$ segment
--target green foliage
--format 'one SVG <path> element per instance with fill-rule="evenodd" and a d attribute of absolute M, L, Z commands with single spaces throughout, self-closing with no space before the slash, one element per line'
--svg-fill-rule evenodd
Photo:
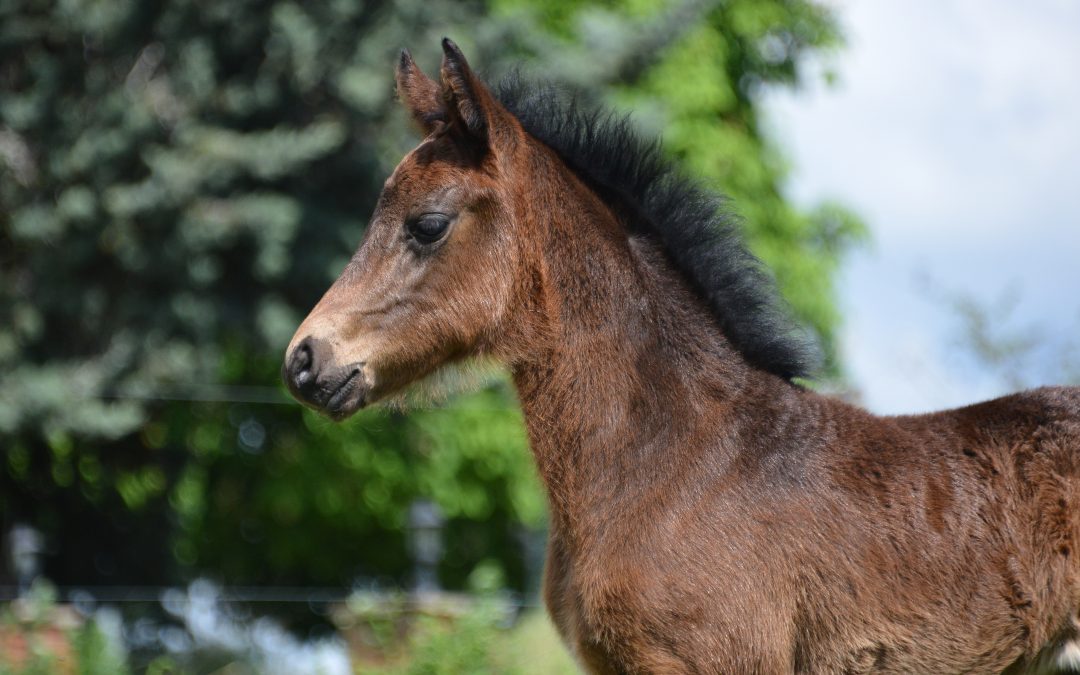
<path fill-rule="evenodd" d="M 26 598 L 6 606 L 0 614 L 0 675 L 53 675 L 57 673 L 70 673 L 80 675 L 124 675 L 129 672 L 124 656 L 109 642 L 92 619 L 70 626 L 71 616 L 64 616 L 62 612 L 71 612 L 70 608 L 57 608 L 55 588 L 40 581 L 34 584 Z"/>
<path fill-rule="evenodd" d="M 512 554 L 515 523 L 533 527 L 543 524 L 543 500 L 532 469 L 520 416 L 505 385 L 491 387 L 458 400 L 453 409 L 420 409 L 407 416 L 384 408 L 368 409 L 339 426 L 299 407 L 192 405 L 185 420 L 173 420 L 169 428 L 183 431 L 189 458 L 168 497 L 180 525 L 173 552 L 184 565 L 210 570 L 228 580 L 260 578 L 280 583 L 342 583 L 343 572 L 402 579 L 410 568 L 404 530 L 409 503 L 422 496 L 435 500 L 449 519 L 444 580 L 458 587 L 485 551 L 503 550 L 516 585 L 523 583 L 521 564 Z M 479 537 L 467 526 L 471 522 L 485 523 Z M 225 451 L 226 443 L 236 443 L 241 451 Z"/>
<path fill-rule="evenodd" d="M 116 652 L 116 646 L 109 643 L 102 632 L 94 622 L 90 621 L 75 632 L 72 638 L 79 675 L 123 675 L 130 671 L 122 655 Z"/>
<path fill-rule="evenodd" d="M 507 626 L 507 608 L 494 596 L 482 594 L 476 596 L 471 607 L 461 615 L 455 617 L 424 615 L 415 618 L 408 627 L 406 635 L 396 641 L 392 635 L 393 627 L 378 626 L 385 637 L 379 647 L 388 665 L 376 666 L 362 663 L 358 670 L 375 675 L 482 675 L 498 673 L 508 675 L 573 675 L 580 672 L 545 614 L 536 610 L 528 612 L 517 619 L 512 627 Z"/>
<path fill-rule="evenodd" d="M 481 601 L 480 605 L 455 622 L 452 627 L 446 627 L 437 619 L 426 617 L 421 619 L 411 638 L 409 664 L 399 671 L 402 675 L 438 675 L 456 673 L 479 675 L 493 674 L 499 672 L 492 660 L 492 643 L 497 639 L 499 631 L 497 610 Z"/>
<path fill-rule="evenodd" d="M 774 267 L 785 293 L 831 351 L 837 318 L 832 285 L 838 261 L 862 231 L 856 219 L 836 205 L 802 213 L 784 198 L 782 158 L 760 129 L 759 103 L 762 87 L 798 85 L 801 61 L 838 43 L 830 12 L 809 0 L 709 3 L 471 1 L 205 3 L 191 1 L 82 3 L 13 0 L 0 7 L 0 349 L 0 515 L 31 521 L 50 536 L 55 552 L 48 572 L 60 581 L 152 582 L 206 572 L 234 583 L 345 583 L 358 574 L 402 580 L 408 567 L 403 527 L 409 502 L 421 495 L 436 500 L 450 519 L 443 580 L 459 588 L 481 561 L 495 559 L 511 586 L 525 586 L 519 531 L 543 526 L 543 504 L 512 393 L 500 382 L 441 407 L 401 413 L 374 409 L 339 427 L 287 403 L 278 383 L 279 356 L 294 328 L 352 254 L 385 176 L 416 140 L 392 97 L 392 70 L 398 49 L 406 44 L 432 72 L 441 34 L 455 35 L 477 67 L 496 74 L 521 61 L 545 77 L 587 89 L 598 98 L 635 111 L 645 133 L 663 132 L 666 145 L 691 171 L 731 194 L 755 249 Z"/>

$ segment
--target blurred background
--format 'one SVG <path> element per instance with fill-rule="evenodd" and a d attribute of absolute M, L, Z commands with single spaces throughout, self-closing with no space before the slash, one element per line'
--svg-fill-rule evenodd
<path fill-rule="evenodd" d="M 828 366 L 814 386 L 891 414 L 964 404 L 1021 387 L 1080 380 L 1080 185 L 1080 82 L 1080 8 L 1069 2 L 813 2 L 809 0 L 530 0 L 276 1 L 0 0 L 0 673 L 573 673 L 538 603 L 546 514 L 512 390 L 500 375 L 439 405 L 398 412 L 375 408 L 337 426 L 293 404 L 279 383 L 280 358 L 291 333 L 354 252 L 385 176 L 418 140 L 393 97 L 393 66 L 405 45 L 429 74 L 437 71 L 442 35 L 453 36 L 479 70 L 494 80 L 511 69 L 582 90 L 592 102 L 625 111 L 691 173 L 732 198 L 753 249 L 770 265 L 794 310 L 819 335 Z"/>

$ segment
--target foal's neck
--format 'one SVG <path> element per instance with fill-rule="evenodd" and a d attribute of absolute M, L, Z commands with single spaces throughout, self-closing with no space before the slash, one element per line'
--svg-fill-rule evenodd
<path fill-rule="evenodd" d="M 537 288 L 528 313 L 542 324 L 512 367 L 538 468 L 548 488 L 554 526 L 571 529 L 640 496 L 656 481 L 680 479 L 676 474 L 700 463 L 703 440 L 730 416 L 749 391 L 777 385 L 779 379 L 750 368 L 724 338 L 712 316 L 654 244 L 628 236 L 609 207 L 543 148 L 530 188 L 531 202 L 518 214 L 540 238 L 537 248 L 525 254 L 536 267 L 528 272 Z M 723 448 L 714 444 L 709 464 L 714 467 L 723 462 Z"/>

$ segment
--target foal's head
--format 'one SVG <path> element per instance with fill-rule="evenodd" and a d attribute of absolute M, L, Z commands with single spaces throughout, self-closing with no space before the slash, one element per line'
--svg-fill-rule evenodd
<path fill-rule="evenodd" d="M 439 83 L 421 73 L 407 52 L 402 53 L 396 76 L 399 96 L 426 137 L 397 167 L 385 184 L 361 246 L 343 272 L 298 329 L 287 350 L 282 375 L 296 398 L 338 420 L 426 375 L 444 363 L 490 350 L 509 312 L 518 262 L 511 202 L 515 190 L 507 179 L 514 150 L 524 136 L 520 126 L 471 70 L 458 47 L 446 39 Z"/>

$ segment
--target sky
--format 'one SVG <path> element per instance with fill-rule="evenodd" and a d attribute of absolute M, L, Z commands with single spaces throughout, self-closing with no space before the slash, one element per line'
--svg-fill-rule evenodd
<path fill-rule="evenodd" d="M 794 92 L 772 92 L 765 103 L 771 131 L 793 166 L 788 190 L 797 203 L 811 205 L 825 199 L 837 200 L 855 210 L 869 226 L 873 241 L 850 256 L 837 283 L 845 322 L 841 335 L 842 357 L 862 404 L 881 414 L 913 413 L 967 404 L 1007 393 L 1016 383 L 979 364 L 963 346 L 964 325 L 950 298 L 963 297 L 988 307 L 1013 307 L 995 331 L 1026 334 L 1044 346 L 1024 375 L 1025 385 L 1049 384 L 1064 377 L 1057 358 L 1062 344 L 1080 345 L 1080 4 L 1069 0 L 891 0 L 834 1 L 849 44 L 826 64 L 839 75 L 833 87 L 819 83 Z"/>

